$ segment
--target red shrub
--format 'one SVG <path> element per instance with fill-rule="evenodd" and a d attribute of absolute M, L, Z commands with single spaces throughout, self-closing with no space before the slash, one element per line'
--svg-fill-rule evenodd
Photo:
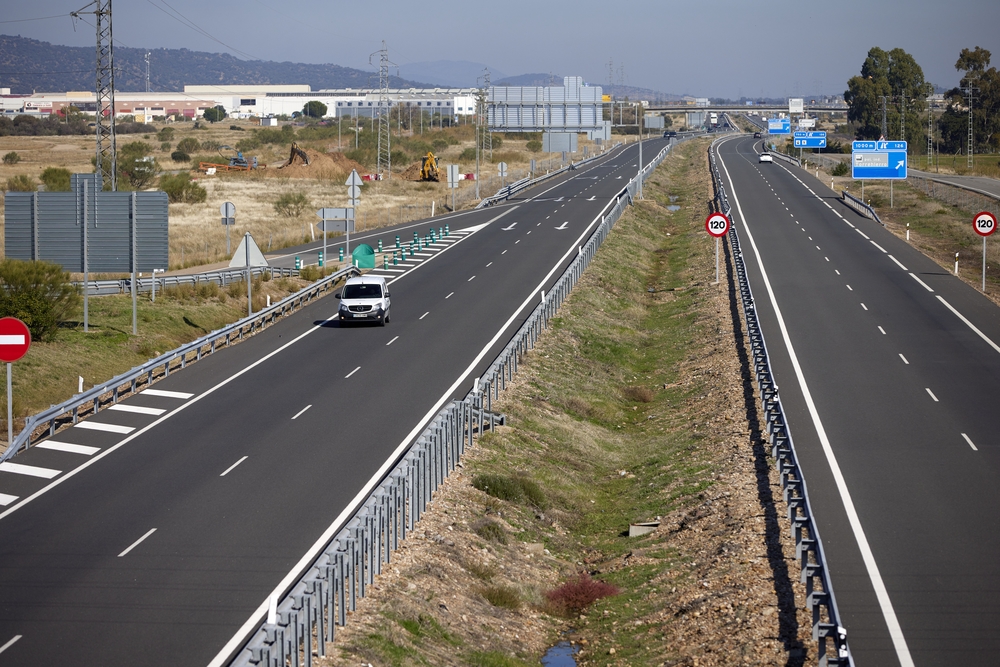
<path fill-rule="evenodd" d="M 560 612 L 570 615 L 575 615 L 580 613 L 595 601 L 602 598 L 617 595 L 620 591 L 616 586 L 597 580 L 591 579 L 588 573 L 584 572 L 576 577 L 569 580 L 559 587 L 546 593 L 546 599 Z"/>

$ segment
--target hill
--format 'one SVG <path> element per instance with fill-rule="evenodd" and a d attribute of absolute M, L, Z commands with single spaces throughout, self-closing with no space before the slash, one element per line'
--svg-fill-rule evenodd
<path fill-rule="evenodd" d="M 330 64 L 312 64 L 285 62 L 240 60 L 228 54 L 193 51 L 185 49 L 155 49 L 150 51 L 150 87 L 152 91 L 181 91 L 185 85 L 309 84 L 313 90 L 352 87 L 357 88 L 378 87 L 376 73 Z M 94 47 L 69 47 L 16 36 L 0 35 L 0 87 L 9 87 L 15 95 L 36 92 L 92 91 L 95 87 Z M 116 47 L 114 53 L 116 69 L 116 89 L 122 91 L 145 91 L 145 49 Z M 390 87 L 433 87 L 424 83 L 391 77 Z"/>

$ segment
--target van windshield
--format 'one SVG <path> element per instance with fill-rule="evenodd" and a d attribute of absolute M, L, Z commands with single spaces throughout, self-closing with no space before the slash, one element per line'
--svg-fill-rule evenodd
<path fill-rule="evenodd" d="M 382 294 L 381 286 L 378 284 L 350 284 L 345 286 L 342 298 L 347 299 L 381 298 Z"/>

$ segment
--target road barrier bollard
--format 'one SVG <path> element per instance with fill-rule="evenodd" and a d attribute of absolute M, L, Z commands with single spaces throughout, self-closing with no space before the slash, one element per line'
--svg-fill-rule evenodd
<path fill-rule="evenodd" d="M 447 236 L 450 234 L 450 228 L 448 224 L 447 223 L 444 227 L 444 235 Z"/>
<path fill-rule="evenodd" d="M 383 250 L 383 242 L 381 238 L 378 241 L 378 252 L 382 252 Z"/>
<path fill-rule="evenodd" d="M 399 234 L 398 236 L 397 234 L 395 237 L 395 246 L 397 249 L 401 247 Z"/>
<path fill-rule="evenodd" d="M 443 237 L 443 228 L 439 227 L 438 230 L 438 237 L 439 239 Z"/>
<path fill-rule="evenodd" d="M 342 262 L 344 261 L 344 250 L 342 246 L 339 250 L 339 261 Z"/>
<path fill-rule="evenodd" d="M 397 263 L 398 257 L 398 251 L 394 251 L 393 256 L 393 263 L 394 267 Z"/>
<path fill-rule="evenodd" d="M 388 269 L 388 257 L 387 255 L 383 255 L 384 265 L 384 269 Z"/>
<path fill-rule="evenodd" d="M 294 268 L 299 271 L 302 267 L 301 260 L 299 256 L 295 256 Z"/>
<path fill-rule="evenodd" d="M 413 234 L 414 241 L 418 241 L 419 239 L 419 235 L 417 231 L 414 231 Z"/>
<path fill-rule="evenodd" d="M 324 265 L 324 254 L 322 250 L 321 249 L 318 253 L 318 267 L 323 269 Z"/>

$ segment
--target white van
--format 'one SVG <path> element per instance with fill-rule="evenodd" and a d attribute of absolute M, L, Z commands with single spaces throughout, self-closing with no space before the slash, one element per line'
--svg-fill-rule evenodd
<path fill-rule="evenodd" d="M 341 292 L 334 296 L 341 299 L 338 313 L 340 322 L 345 324 L 351 322 L 369 322 L 373 321 L 383 326 L 390 321 L 390 296 L 385 278 L 378 276 L 362 276 L 349 279 L 345 284 Z"/>

